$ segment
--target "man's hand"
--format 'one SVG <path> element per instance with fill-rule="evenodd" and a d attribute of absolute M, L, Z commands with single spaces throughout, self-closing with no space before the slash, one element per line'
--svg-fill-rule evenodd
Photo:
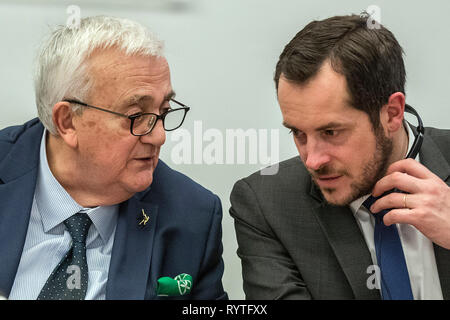
<path fill-rule="evenodd" d="M 375 198 L 381 195 L 385 192 L 395 188 L 408 193 L 408 194 L 394 192 L 379 199 L 372 205 L 371 211 L 376 213 L 386 209 L 394 208 L 384 216 L 383 221 L 385 225 L 389 225 L 399 223 L 412 225 L 432 241 L 444 248 L 450 249 L 450 188 L 447 184 L 421 164 L 413 159 L 405 159 L 394 163 L 389 167 L 385 176 L 377 182 L 373 190 L 372 194 Z"/>

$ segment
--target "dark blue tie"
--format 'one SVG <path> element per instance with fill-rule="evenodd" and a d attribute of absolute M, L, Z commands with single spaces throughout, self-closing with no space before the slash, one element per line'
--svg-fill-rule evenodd
<path fill-rule="evenodd" d="M 413 300 L 413 297 L 406 263 L 397 228 L 395 224 L 388 226 L 384 225 L 383 220 L 384 215 L 391 210 L 383 210 L 375 215 L 375 224 L 374 237 L 376 254 L 381 277 L 380 281 L 383 300 Z M 387 194 L 381 196 L 376 198 L 370 196 L 363 204 L 369 211 L 372 204 L 378 199 Z"/>
<path fill-rule="evenodd" d="M 91 224 L 91 220 L 86 213 L 80 212 L 63 221 L 72 239 L 72 245 L 68 252 L 49 277 L 37 299 L 40 300 L 84 300 L 86 294 L 88 281 L 88 269 L 86 257 L 86 239 L 89 228 Z"/>

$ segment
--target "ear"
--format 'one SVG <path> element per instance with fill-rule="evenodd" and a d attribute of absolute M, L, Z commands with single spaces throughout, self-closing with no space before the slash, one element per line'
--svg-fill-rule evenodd
<path fill-rule="evenodd" d="M 384 127 L 387 132 L 388 136 L 396 132 L 403 127 L 404 112 L 405 106 L 405 95 L 400 92 L 396 92 L 391 95 L 388 100 L 388 103 L 383 106 L 380 112 L 380 119 Z"/>
<path fill-rule="evenodd" d="M 78 142 L 77 137 L 76 130 L 74 124 L 74 117 L 76 116 L 72 110 L 70 103 L 62 101 L 55 104 L 52 111 L 52 119 L 55 127 L 59 135 L 65 142 L 68 146 L 75 148 Z"/>

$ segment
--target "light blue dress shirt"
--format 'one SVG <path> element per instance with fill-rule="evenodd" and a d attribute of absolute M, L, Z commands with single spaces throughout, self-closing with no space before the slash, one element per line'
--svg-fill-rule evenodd
<path fill-rule="evenodd" d="M 54 177 L 48 165 L 46 150 L 46 130 L 44 130 L 40 150 L 40 160 L 37 181 L 26 238 L 21 258 L 12 288 L 8 298 L 12 300 L 17 299 L 36 299 L 51 273 L 71 247 L 71 238 L 63 223 L 69 217 L 82 210 L 86 212 L 93 222 L 88 232 L 86 243 L 86 254 L 89 272 L 88 287 L 85 299 L 105 299 L 106 287 L 118 213 L 118 206 L 103 206 L 92 208 L 84 208 L 75 202 Z"/>

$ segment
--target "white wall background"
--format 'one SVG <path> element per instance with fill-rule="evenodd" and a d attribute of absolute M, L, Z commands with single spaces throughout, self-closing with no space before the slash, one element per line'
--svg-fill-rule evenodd
<path fill-rule="evenodd" d="M 277 59 L 285 44 L 309 21 L 339 14 L 359 13 L 370 5 L 377 5 L 381 10 L 381 22 L 395 34 L 406 53 L 407 83 L 407 102 L 417 108 L 427 126 L 448 128 L 450 113 L 446 95 L 450 90 L 448 52 L 450 48 L 449 25 L 450 2 L 446 0 L 420 1 L 385 1 L 279 0 L 179 0 L 174 6 L 169 0 L 127 1 L 112 1 L 0 0 L 0 128 L 22 123 L 36 116 L 31 70 L 36 48 L 51 26 L 65 23 L 68 17 L 66 10 L 69 5 L 80 5 L 82 17 L 101 14 L 130 18 L 139 22 L 151 29 L 166 43 L 166 54 L 171 68 L 173 85 L 179 99 L 192 107 L 184 126 L 192 133 L 195 120 L 202 120 L 203 130 L 216 127 L 225 135 L 225 129 L 280 129 L 280 161 L 297 154 L 286 129 L 281 126 L 281 115 L 277 105 L 272 77 Z M 223 235 L 225 268 L 224 285 L 231 299 L 244 299 L 240 262 L 235 253 L 237 248 L 233 222 L 228 213 L 230 191 L 235 181 L 259 169 L 261 165 L 208 165 L 204 164 L 176 165 L 171 160 L 171 149 L 174 145 L 169 135 L 161 156 L 172 167 L 188 175 L 220 196 L 224 210 Z"/>

